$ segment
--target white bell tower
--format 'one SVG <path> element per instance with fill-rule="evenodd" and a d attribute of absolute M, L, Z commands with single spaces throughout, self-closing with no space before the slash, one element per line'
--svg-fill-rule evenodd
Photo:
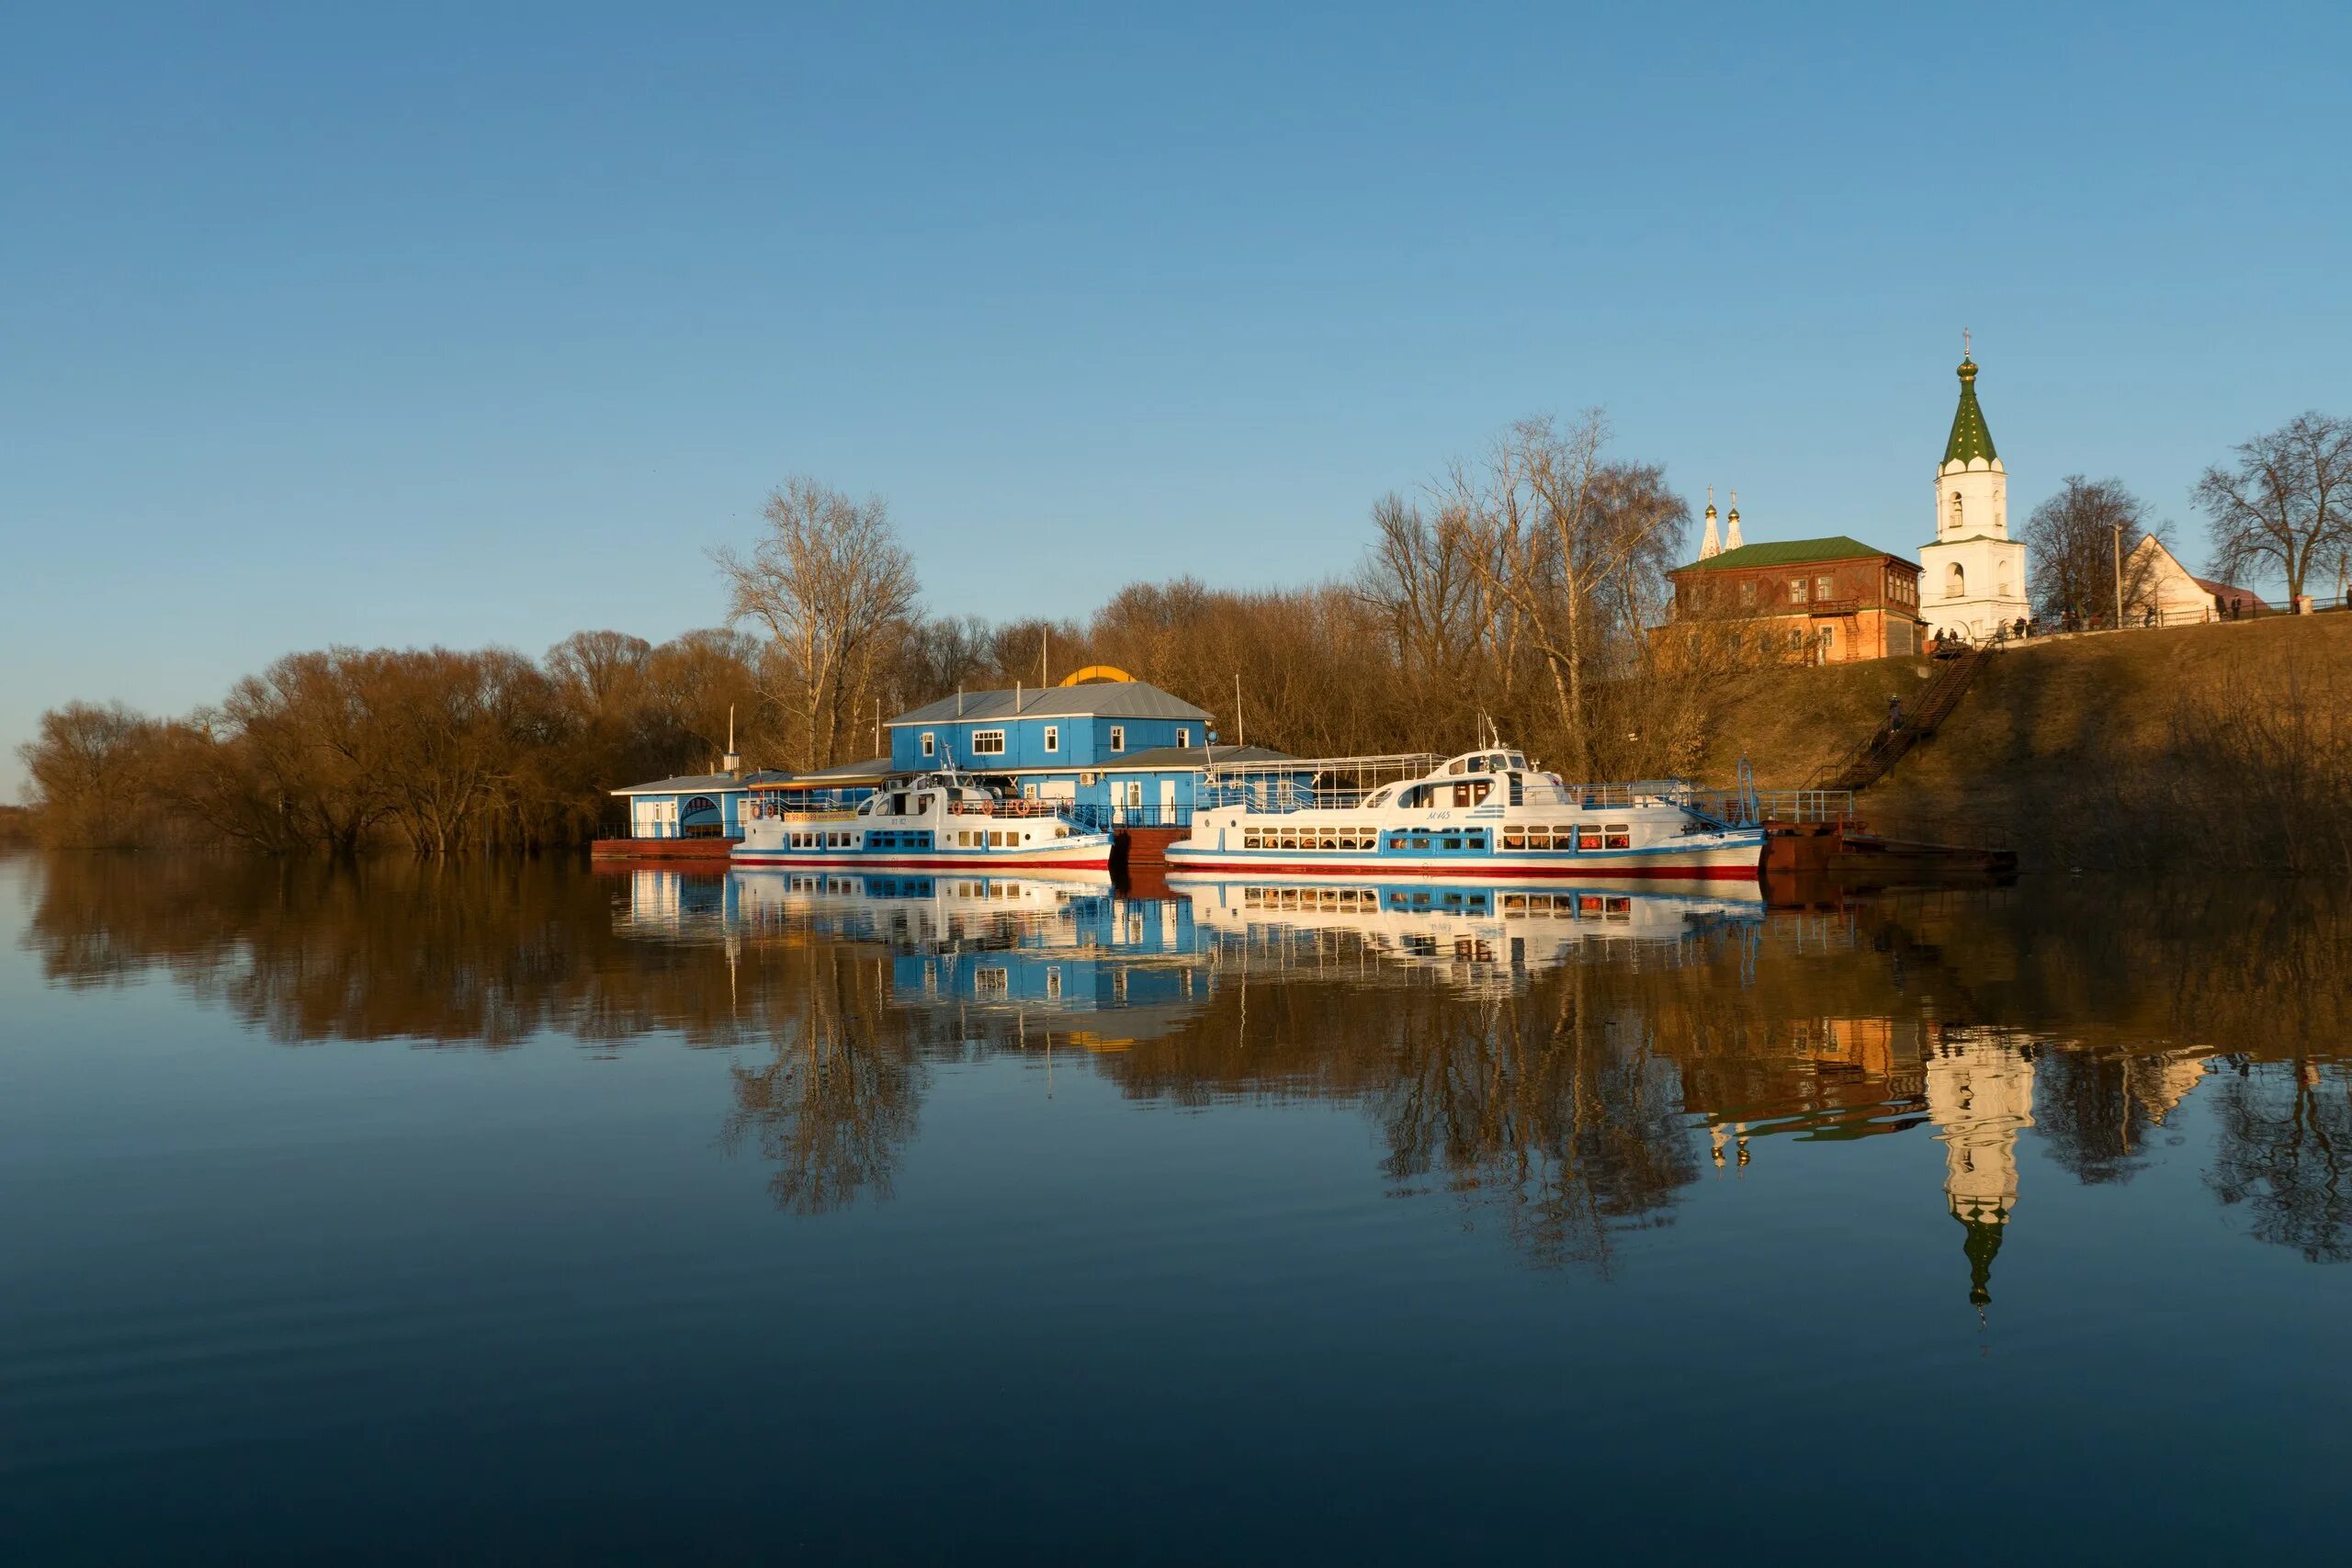
<path fill-rule="evenodd" d="M 1957 372 L 1961 383 L 1958 405 L 1936 481 L 1936 535 L 1921 550 L 1920 611 L 1928 631 L 1950 628 L 1980 642 L 2029 614 L 2023 542 L 2010 537 L 2007 513 L 2007 474 L 1994 445 L 1974 389 L 1978 370 L 1970 355 L 1964 332 L 1964 354 Z"/>

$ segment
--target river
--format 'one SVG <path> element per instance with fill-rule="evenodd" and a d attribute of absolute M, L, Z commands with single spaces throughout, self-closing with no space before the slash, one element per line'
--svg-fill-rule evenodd
<path fill-rule="evenodd" d="M 1804 908 L 1629 891 L 1531 899 L 1494 889 L 1102 888 L 1027 881 L 598 873 L 567 860 L 420 866 L 21 855 L 0 865 L 0 1555 L 11 1562 L 1455 1559 L 1470 1555 L 2177 1562 L 2337 1551 L 2352 1421 L 2352 902 L 2324 888 L 2030 879 L 2009 888 L 1816 897 Z"/>

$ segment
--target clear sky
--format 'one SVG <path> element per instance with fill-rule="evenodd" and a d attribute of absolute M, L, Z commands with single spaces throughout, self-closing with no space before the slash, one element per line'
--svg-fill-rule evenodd
<path fill-rule="evenodd" d="M 2351 6 L 557 6 L 16 7 L 0 47 L 0 793 L 40 709 L 76 695 L 185 712 L 283 651 L 334 643 L 545 646 L 577 627 L 616 626 L 658 639 L 720 616 L 709 547 L 749 537 L 765 489 L 794 471 L 888 499 L 939 612 L 1084 614 L 1122 581 L 1186 573 L 1230 585 L 1306 581 L 1353 566 L 1377 495 L 1416 484 L 1522 412 L 1607 406 L 1626 455 L 1661 461 L 1687 496 L 1736 485 L 1750 540 L 1842 532 L 1904 552 L 1926 539 L 1963 322 L 2019 520 L 2069 471 L 2122 478 L 2203 551 L 2187 487 L 2233 443 L 2311 406 L 2352 412 Z"/>

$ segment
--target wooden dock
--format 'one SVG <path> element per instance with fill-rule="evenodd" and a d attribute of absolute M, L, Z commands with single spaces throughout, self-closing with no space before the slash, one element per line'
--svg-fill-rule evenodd
<path fill-rule="evenodd" d="M 725 868 L 737 840 L 727 836 L 686 838 L 645 838 L 601 839 L 591 841 L 591 861 L 605 863 L 628 862 L 682 867 Z"/>

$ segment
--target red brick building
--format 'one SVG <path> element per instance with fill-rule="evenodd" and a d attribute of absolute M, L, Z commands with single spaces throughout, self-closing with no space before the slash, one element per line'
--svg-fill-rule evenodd
<path fill-rule="evenodd" d="M 1713 554 L 1668 573 L 1674 587 L 1673 619 L 1678 623 L 1737 623 L 1760 650 L 1776 652 L 1794 662 L 1829 663 L 1917 654 L 1923 647 L 1918 565 L 1839 535 L 1822 538 L 1748 545 Z"/>

